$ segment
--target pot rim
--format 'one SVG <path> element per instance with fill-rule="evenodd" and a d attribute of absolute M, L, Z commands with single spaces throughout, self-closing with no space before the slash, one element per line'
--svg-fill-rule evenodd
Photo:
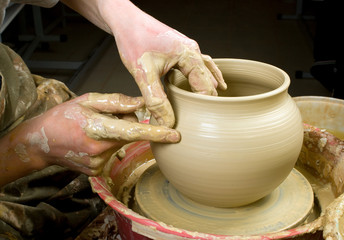
<path fill-rule="evenodd" d="M 181 96 L 194 99 L 211 101 L 226 102 L 239 102 L 256 100 L 268 98 L 282 93 L 287 91 L 290 85 L 290 78 L 288 74 L 282 69 L 267 63 L 251 60 L 246 59 L 226 58 L 213 58 L 214 62 L 218 66 L 219 63 L 224 62 L 230 62 L 243 63 L 241 64 L 248 63 L 253 64 L 257 66 L 263 66 L 280 73 L 284 79 L 283 83 L 275 89 L 264 93 L 253 95 L 248 96 L 230 97 L 221 96 L 221 97 L 200 94 L 184 90 L 178 87 L 171 83 L 170 79 L 173 71 L 177 71 L 177 69 L 173 69 L 169 71 L 164 80 L 166 88 Z M 230 81 L 228 86 L 230 89 Z"/>

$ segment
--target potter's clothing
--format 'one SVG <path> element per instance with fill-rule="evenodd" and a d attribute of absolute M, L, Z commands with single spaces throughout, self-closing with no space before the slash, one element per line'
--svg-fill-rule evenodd
<path fill-rule="evenodd" d="M 65 239 L 69 236 L 73 237 L 101 211 L 105 204 L 92 192 L 86 175 L 77 173 L 58 166 L 52 166 L 17 180 L 5 186 L 0 189 L 0 239 Z M 6 46 L 0 43 L 0 80 L 1 84 L 0 95 L 0 138 L 23 121 L 42 113 L 54 106 L 70 99 L 76 96 L 63 83 L 52 79 L 46 79 L 40 76 L 32 75 L 22 59 L 16 53 Z M 0 178 L 1 176 L 1 165 L 0 167 Z"/>
<path fill-rule="evenodd" d="M 69 99 L 75 96 L 63 83 L 52 79 L 46 79 L 36 75 L 32 75 L 20 56 L 5 45 L 1 44 L 0 51 L 0 74 L 1 78 L 0 101 L 0 137 L 5 134 L 24 120 L 35 116 L 44 112 L 48 109 Z"/>
<path fill-rule="evenodd" d="M 9 184 L 0 189 L 0 239 L 17 240 L 39 239 L 43 240 L 50 239 L 62 240 L 75 238 L 80 232 L 84 228 L 101 212 L 105 204 L 92 192 L 86 175 L 77 173 L 58 166 L 52 166 L 43 170 L 27 176 Z"/>

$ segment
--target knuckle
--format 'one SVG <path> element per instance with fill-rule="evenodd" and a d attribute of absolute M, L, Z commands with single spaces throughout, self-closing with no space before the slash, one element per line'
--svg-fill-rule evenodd
<path fill-rule="evenodd" d="M 191 48 L 197 50 L 198 51 L 200 49 L 198 44 L 197 41 L 193 40 L 194 39 L 189 39 L 187 43 L 189 43 L 187 45 Z"/>
<path fill-rule="evenodd" d="M 203 61 L 208 62 L 209 63 L 213 61 L 213 59 L 208 55 L 202 54 Z"/>

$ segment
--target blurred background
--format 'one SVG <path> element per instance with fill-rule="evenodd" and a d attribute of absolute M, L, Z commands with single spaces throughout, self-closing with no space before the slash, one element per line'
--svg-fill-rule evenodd
<path fill-rule="evenodd" d="M 327 12 L 326 8 L 326 1 L 294 0 L 181 0 L 168 1 L 148 0 L 142 1 L 134 0 L 133 2 L 144 11 L 161 21 L 198 42 L 202 52 L 214 58 L 238 58 L 255 60 L 265 62 L 276 66 L 287 72 L 292 80 L 289 92 L 291 96 L 315 95 L 320 96 L 333 96 L 334 92 L 332 84 L 333 73 L 336 69 L 331 55 L 321 58 L 318 48 L 327 53 L 326 45 L 317 40 L 321 33 L 333 48 L 333 37 L 327 33 L 323 34 L 319 31 L 319 26 L 322 22 L 320 15 Z M 33 73 L 60 80 L 64 82 L 75 92 L 80 95 L 87 92 L 100 92 L 105 93 L 118 92 L 134 96 L 141 95 L 133 79 L 120 60 L 114 39 L 71 10 L 60 3 L 50 9 L 28 6 L 12 6 L 8 10 L 6 27 L 1 29 L 1 40 L 19 53 L 25 60 Z M 315 66 L 319 61 L 316 54 L 320 55 L 320 71 Z M 9 14 L 13 15 L 12 19 L 8 18 Z"/>

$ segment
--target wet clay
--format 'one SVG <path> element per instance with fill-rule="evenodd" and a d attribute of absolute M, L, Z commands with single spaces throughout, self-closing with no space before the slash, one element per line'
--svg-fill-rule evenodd
<path fill-rule="evenodd" d="M 120 94 L 102 94 L 90 93 L 86 101 L 79 101 L 80 107 L 76 107 L 64 113 L 66 118 L 75 119 L 79 119 L 80 126 L 90 138 L 98 140 L 105 140 L 124 141 L 129 142 L 141 140 L 147 140 L 163 142 L 178 142 L 180 138 L 178 131 L 161 126 L 154 126 L 139 123 L 132 120 L 136 117 L 133 116 L 134 112 L 139 110 L 144 107 L 144 102 L 142 97 L 130 97 Z M 129 121 L 126 114 L 132 113 L 130 120 Z M 124 115 L 123 119 L 119 118 Z M 84 119 L 80 119 L 81 115 Z"/>
<path fill-rule="evenodd" d="M 315 195 L 317 201 L 321 211 L 324 211 L 335 199 L 336 198 L 332 187 L 331 184 L 319 179 L 303 168 L 301 167 L 297 167 L 295 168 L 303 174 L 307 179 L 311 185 Z"/>
<path fill-rule="evenodd" d="M 290 80 L 285 72 L 271 65 L 258 62 L 235 59 L 214 59 L 230 87 L 221 97 L 199 95 L 181 88 L 187 84 L 187 80 L 181 72 L 176 70 L 170 72 L 165 82 L 168 97 L 173 107 L 177 120 L 175 129 L 180 131 L 182 138 L 178 144 L 169 144 L 151 143 L 152 151 L 161 171 L 177 190 L 191 199 L 202 204 L 217 207 L 237 207 L 252 203 L 266 196 L 279 186 L 287 177 L 293 168 L 301 149 L 303 136 L 303 129 L 301 115 L 295 103 L 287 93 Z"/>

